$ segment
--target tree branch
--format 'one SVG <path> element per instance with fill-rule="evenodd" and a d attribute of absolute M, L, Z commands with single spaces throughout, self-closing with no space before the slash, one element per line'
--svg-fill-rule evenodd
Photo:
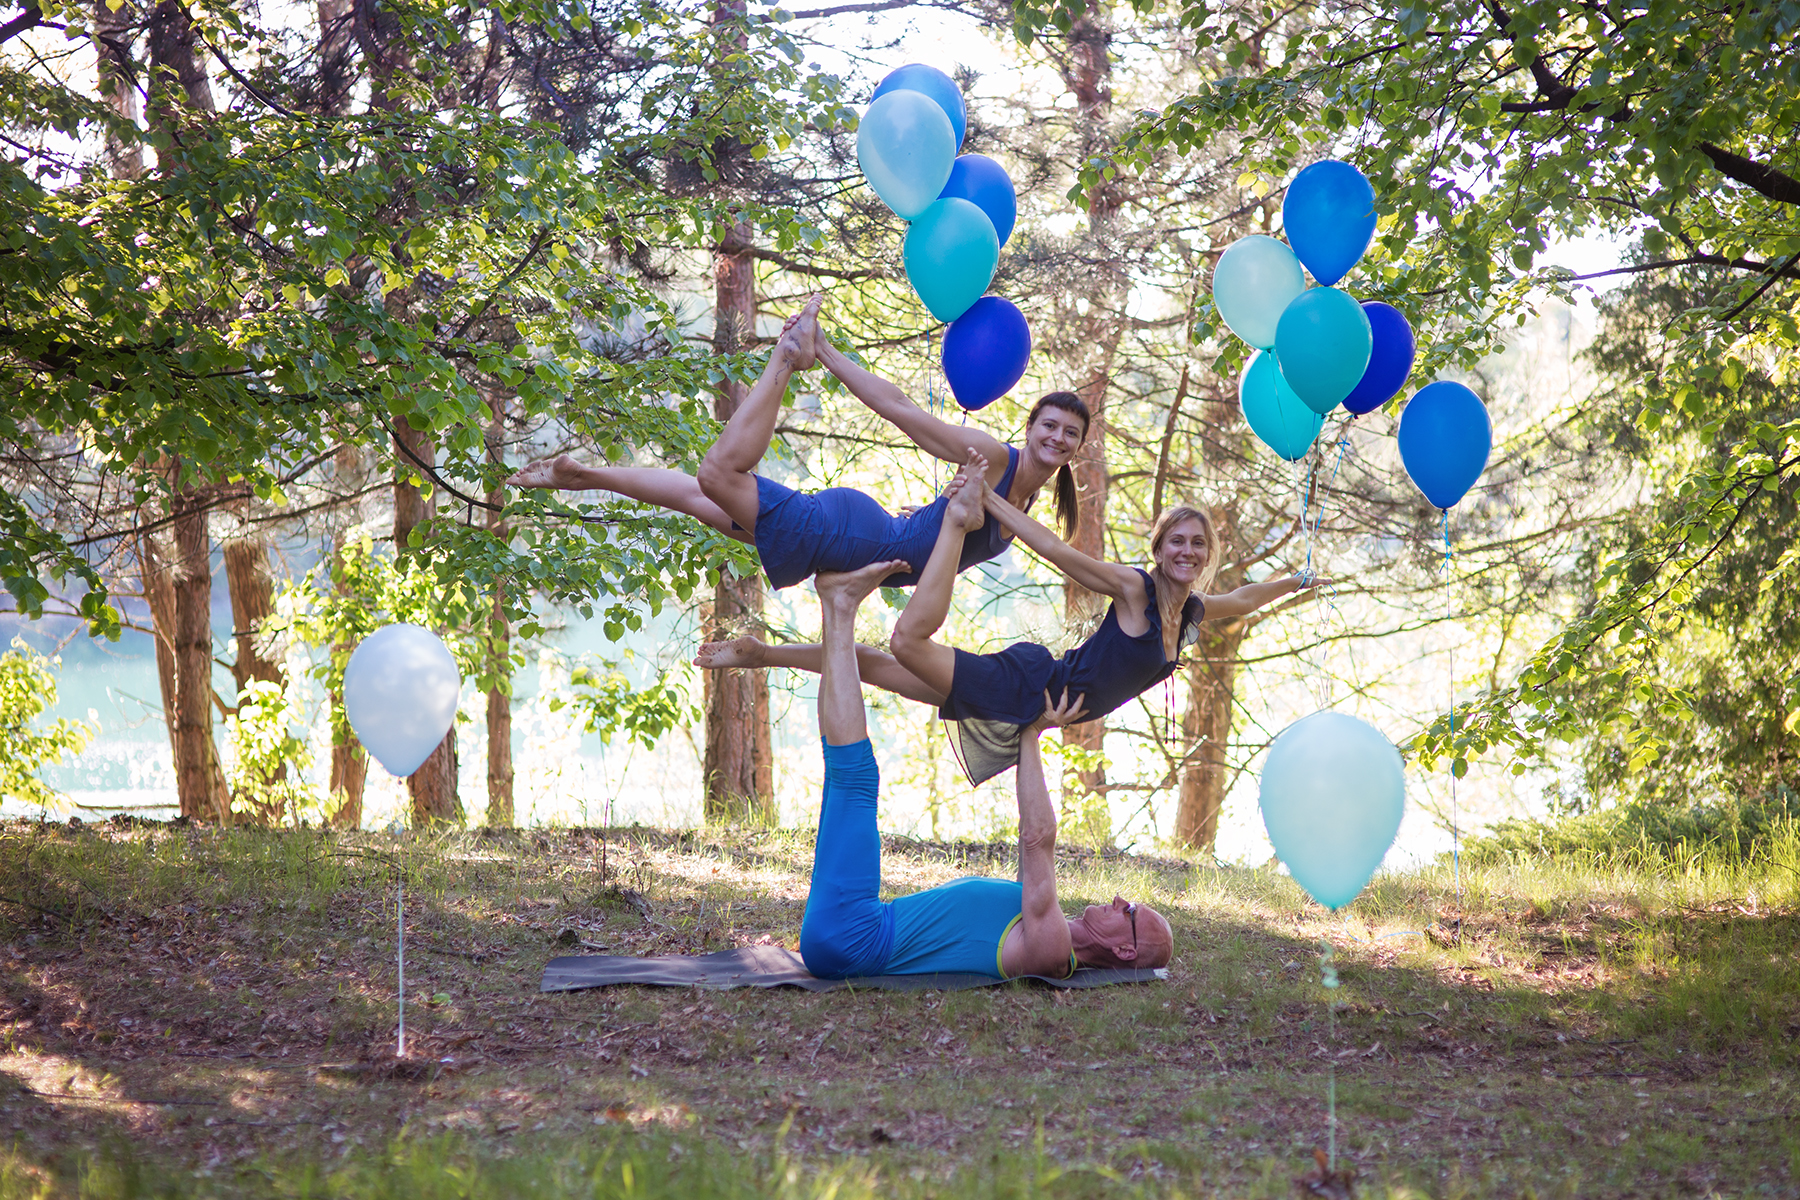
<path fill-rule="evenodd" d="M 42 23 L 42 11 L 34 1 L 22 13 L 0 26 L 0 44 Z"/>
<path fill-rule="evenodd" d="M 1709 142 L 1700 142 L 1698 147 L 1721 173 L 1738 182 L 1742 183 L 1768 198 L 1781 203 L 1800 205 L 1800 181 L 1772 167 L 1721 148 Z"/>

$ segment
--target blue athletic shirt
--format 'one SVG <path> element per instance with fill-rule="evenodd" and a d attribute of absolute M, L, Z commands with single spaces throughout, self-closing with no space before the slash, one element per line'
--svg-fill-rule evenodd
<path fill-rule="evenodd" d="M 1006 935 L 1022 914 L 1022 886 L 1016 882 L 989 878 L 971 877 L 897 898 L 890 903 L 893 916 L 893 943 L 883 974 L 970 973 L 1006 979 L 999 959 Z"/>

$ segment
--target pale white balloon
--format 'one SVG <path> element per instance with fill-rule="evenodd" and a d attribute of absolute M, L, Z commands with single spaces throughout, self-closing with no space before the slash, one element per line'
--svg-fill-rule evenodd
<path fill-rule="evenodd" d="M 362 745 L 394 776 L 405 777 L 415 772 L 441 743 L 456 717 L 461 680 L 455 661 L 441 639 L 428 629 L 407 622 L 385 626 L 364 639 L 352 654 L 344 675 L 343 692 L 346 715 Z"/>

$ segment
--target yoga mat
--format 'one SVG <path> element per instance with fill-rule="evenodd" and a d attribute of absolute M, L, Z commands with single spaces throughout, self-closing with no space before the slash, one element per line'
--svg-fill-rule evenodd
<path fill-rule="evenodd" d="M 539 991 L 558 992 L 630 984 L 718 989 L 790 986 L 816 992 L 853 988 L 868 988 L 897 991 L 959 990 L 1015 982 L 976 974 L 887 975 L 845 980 L 820 979 L 807 972 L 799 955 L 781 946 L 756 945 L 699 956 L 668 956 L 644 958 L 603 955 L 569 956 L 554 958 L 546 966 Z M 1115 984 L 1156 982 L 1167 978 L 1167 969 L 1080 968 L 1066 980 L 1030 974 L 1014 978 L 1035 980 L 1059 988 L 1088 988 Z"/>

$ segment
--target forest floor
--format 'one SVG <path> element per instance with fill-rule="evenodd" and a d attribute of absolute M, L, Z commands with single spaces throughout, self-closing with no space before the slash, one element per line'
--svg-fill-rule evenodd
<path fill-rule="evenodd" d="M 1170 915 L 1178 948 L 1166 982 L 1078 992 L 1018 984 L 946 994 L 627 988 L 543 995 L 537 983 L 548 959 L 567 953 L 696 953 L 755 942 L 795 944 L 810 864 L 811 834 L 788 831 L 543 831 L 402 836 L 11 822 L 0 836 L 0 1196 L 1056 1196 L 1289 1195 L 1328 1139 L 1327 1089 L 1335 1088 L 1337 1152 L 1364 1196 L 1800 1196 L 1800 882 L 1792 864 L 1640 873 L 1513 867 L 1463 872 L 1461 902 L 1448 869 L 1383 875 L 1344 916 L 1324 914 L 1278 872 L 1070 851 L 1061 868 L 1064 909 L 1124 893 Z M 1008 847 L 888 842 L 885 879 L 901 893 L 969 874 L 1012 875 Z M 395 1062 L 395 879 L 406 875 L 409 1059 Z M 1342 987 L 1320 986 L 1320 939 L 1331 941 Z"/>

